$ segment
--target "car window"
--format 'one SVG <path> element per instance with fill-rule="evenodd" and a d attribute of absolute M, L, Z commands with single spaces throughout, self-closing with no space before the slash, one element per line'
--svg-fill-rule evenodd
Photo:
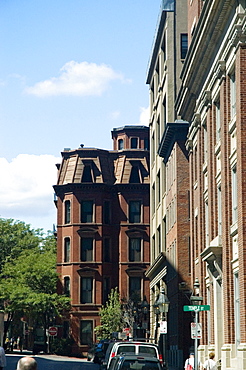
<path fill-rule="evenodd" d="M 136 346 L 132 345 L 120 345 L 117 350 L 117 354 L 124 353 L 135 353 Z"/>
<path fill-rule="evenodd" d="M 121 367 L 121 370 L 143 370 L 159 370 L 161 369 L 159 364 L 158 362 L 144 361 L 140 361 L 136 360 L 132 361 L 131 360 L 128 360 L 124 361 Z"/>
<path fill-rule="evenodd" d="M 143 353 L 147 354 L 151 356 L 157 357 L 157 352 L 155 348 L 154 347 L 142 346 L 140 344 L 139 349 L 139 353 L 143 354 Z"/>
<path fill-rule="evenodd" d="M 118 358 L 114 358 L 116 357 L 112 358 L 112 360 L 111 361 L 108 369 L 113 370 L 115 366 L 118 361 Z"/>

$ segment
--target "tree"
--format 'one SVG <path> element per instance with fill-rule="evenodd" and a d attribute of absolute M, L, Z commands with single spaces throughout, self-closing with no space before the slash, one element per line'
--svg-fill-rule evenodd
<path fill-rule="evenodd" d="M 16 317 L 21 317 L 25 316 L 34 320 L 41 320 L 43 327 L 47 328 L 51 319 L 60 314 L 65 310 L 69 309 L 70 305 L 70 299 L 63 295 L 58 295 L 56 291 L 58 280 L 58 276 L 56 270 L 56 241 L 53 235 L 49 234 L 42 238 L 39 231 L 32 231 L 22 223 L 19 232 L 19 238 L 26 238 L 26 244 L 19 240 L 17 234 L 13 237 L 5 235 L 5 246 L 7 246 L 7 240 L 15 240 L 8 250 L 8 255 L 2 263 L 2 269 L 0 277 L 0 299 L 2 300 L 4 310 L 8 315 L 8 321 L 6 327 L 6 332 L 10 323 Z M 10 222 L 6 231 L 11 234 L 12 226 L 17 227 Z M 16 253 L 16 259 L 13 255 L 14 250 Z"/>
<path fill-rule="evenodd" d="M 15 221 L 12 219 L 6 219 L 0 218 L 0 251 L 1 249 L 0 258 L 0 274 L 5 263 L 14 259 L 20 255 L 24 250 L 29 250 L 37 248 L 43 239 L 43 234 L 41 229 L 34 230 L 29 227 L 31 226 L 20 221 Z"/>
<path fill-rule="evenodd" d="M 95 328 L 96 335 L 99 340 L 103 339 L 107 339 L 111 338 L 112 333 L 121 331 L 123 327 L 122 316 L 121 304 L 119 294 L 117 288 L 111 290 L 106 305 L 101 308 L 99 314 L 101 318 L 101 324 Z"/>

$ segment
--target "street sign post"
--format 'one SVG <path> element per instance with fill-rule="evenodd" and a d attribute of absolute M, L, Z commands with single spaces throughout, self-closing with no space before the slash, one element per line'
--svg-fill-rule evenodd
<path fill-rule="evenodd" d="M 210 311 L 210 305 L 185 305 L 184 307 L 183 305 L 183 310 L 187 312 L 194 312 L 195 314 L 195 322 L 191 324 L 194 324 L 194 329 L 195 329 L 193 334 L 194 340 L 195 357 L 194 370 L 198 370 L 198 339 L 200 339 L 199 334 L 201 335 L 201 333 L 198 333 L 199 328 L 198 317 L 199 312 L 206 311 Z"/>
<path fill-rule="evenodd" d="M 184 311 L 188 311 L 192 312 L 191 311 L 195 312 L 202 311 L 210 311 L 210 305 L 187 305 L 183 306 L 183 308 Z"/>

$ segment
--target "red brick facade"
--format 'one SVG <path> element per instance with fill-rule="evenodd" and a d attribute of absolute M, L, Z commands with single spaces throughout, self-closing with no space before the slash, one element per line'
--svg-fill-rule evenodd
<path fill-rule="evenodd" d="M 150 258 L 149 243 L 149 173 L 148 128 L 143 126 L 126 126 L 112 131 L 112 136 L 114 140 L 114 151 L 86 148 L 64 151 L 62 155 L 62 162 L 59 167 L 57 184 L 54 188 L 57 196 L 57 270 L 60 276 L 64 293 L 70 295 L 71 299 L 72 309 L 69 320 L 70 333 L 75 342 L 74 347 L 74 352 L 83 353 L 87 351 L 89 345 L 96 340 L 93 328 L 100 324 L 99 310 L 106 301 L 109 293 L 112 288 L 118 287 L 122 299 L 130 299 L 133 294 L 137 295 L 140 302 L 146 297 L 149 302 L 149 283 L 144 274 L 149 265 Z M 121 149 L 117 150 L 119 144 Z"/>

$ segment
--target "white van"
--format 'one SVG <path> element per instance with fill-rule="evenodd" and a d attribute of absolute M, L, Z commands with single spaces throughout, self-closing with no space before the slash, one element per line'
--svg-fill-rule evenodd
<path fill-rule="evenodd" d="M 107 370 L 109 368 L 112 358 L 122 353 L 127 354 L 139 355 L 143 356 L 154 357 L 160 360 L 161 364 L 163 362 L 161 354 L 159 352 L 158 346 L 154 344 L 150 343 L 142 342 L 128 341 L 125 341 L 121 342 L 114 342 L 110 343 L 107 352 L 106 352 L 104 364 Z"/>

